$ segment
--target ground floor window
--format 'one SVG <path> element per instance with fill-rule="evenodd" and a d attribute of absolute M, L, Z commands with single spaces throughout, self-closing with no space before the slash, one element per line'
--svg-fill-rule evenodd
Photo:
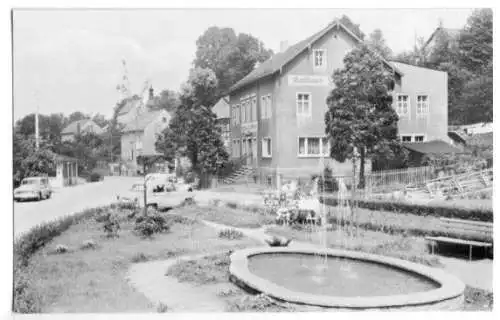
<path fill-rule="evenodd" d="M 410 135 L 401 135 L 401 141 L 404 142 L 412 142 L 412 136 Z"/>
<path fill-rule="evenodd" d="M 325 137 L 299 137 L 298 144 L 298 156 L 313 156 L 328 155 L 330 147 L 329 146 L 329 140 Z"/>
<path fill-rule="evenodd" d="M 421 143 L 426 141 L 425 136 L 426 135 L 420 134 L 409 134 L 405 135 L 401 135 L 400 138 L 401 142 L 406 142 L 404 143 L 412 142 Z"/>

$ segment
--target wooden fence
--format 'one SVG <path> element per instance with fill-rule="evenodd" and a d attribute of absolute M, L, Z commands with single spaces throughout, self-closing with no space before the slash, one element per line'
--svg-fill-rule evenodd
<path fill-rule="evenodd" d="M 435 169 L 429 165 L 424 167 L 417 167 L 404 169 L 390 170 L 375 172 L 366 175 L 365 185 L 369 192 L 377 192 L 390 191 L 403 188 L 409 185 L 419 185 L 436 177 Z"/>

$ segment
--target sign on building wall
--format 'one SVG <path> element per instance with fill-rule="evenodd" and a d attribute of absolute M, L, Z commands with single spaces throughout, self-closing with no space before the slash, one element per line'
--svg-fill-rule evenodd
<path fill-rule="evenodd" d="M 318 75 L 289 75 L 288 78 L 288 85 L 291 86 L 330 86 L 330 82 L 331 82 L 328 76 Z"/>
<path fill-rule="evenodd" d="M 254 123 L 246 123 L 241 125 L 241 128 L 242 132 L 244 135 L 248 134 L 252 134 L 257 132 L 257 129 L 258 127 L 256 122 L 252 122 Z"/>

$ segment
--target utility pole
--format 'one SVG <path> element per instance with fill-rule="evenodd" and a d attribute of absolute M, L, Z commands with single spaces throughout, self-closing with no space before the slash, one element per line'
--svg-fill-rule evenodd
<path fill-rule="evenodd" d="M 39 148 L 39 109 L 38 96 L 36 91 L 35 93 L 36 112 L 35 115 L 35 132 L 36 150 L 40 149 Z"/>

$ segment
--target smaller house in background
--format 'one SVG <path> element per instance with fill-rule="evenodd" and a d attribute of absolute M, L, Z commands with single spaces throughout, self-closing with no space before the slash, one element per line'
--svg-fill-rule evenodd
<path fill-rule="evenodd" d="M 466 125 L 461 126 L 461 128 L 464 132 L 467 135 L 471 135 L 489 133 L 493 132 L 493 123 L 491 122 L 482 122 L 478 123 Z"/>
<path fill-rule="evenodd" d="M 458 42 L 460 35 L 461 31 L 460 29 L 446 28 L 439 26 L 435 30 L 431 35 L 424 45 L 424 50 L 429 56 L 433 52 L 437 44 L 440 37 L 445 37 L 449 39 L 448 46 L 449 48 L 453 48 L 458 46 Z"/>
<path fill-rule="evenodd" d="M 78 184 L 78 161 L 77 159 L 62 155 L 56 155 L 54 161 L 56 165 L 56 176 L 50 178 L 50 182 L 51 186 L 55 188 L 59 188 Z"/>
<path fill-rule="evenodd" d="M 126 124 L 121 137 L 121 157 L 122 161 L 126 166 L 128 171 L 134 174 L 138 173 L 141 169 L 138 165 L 137 158 L 138 156 L 156 153 L 155 143 L 156 143 L 158 136 L 168 125 L 171 118 L 170 114 L 164 110 L 148 110 L 142 112 L 134 119 Z"/>
<path fill-rule="evenodd" d="M 104 130 L 100 127 L 93 121 L 89 119 L 83 119 L 85 120 L 80 120 L 70 123 L 67 127 L 62 130 L 61 134 L 61 138 L 63 142 L 70 141 L 74 141 L 75 136 L 89 133 L 93 133 L 99 135 L 103 134 Z"/>
<path fill-rule="evenodd" d="M 410 166 L 421 166 L 424 158 L 427 155 L 436 154 L 434 155 L 447 154 L 457 154 L 464 153 L 464 151 L 449 144 L 444 141 L 440 140 L 435 140 L 431 141 L 418 143 L 403 143 L 403 147 L 409 151 L 409 157 L 408 162 Z"/>
<path fill-rule="evenodd" d="M 229 153 L 230 149 L 230 135 L 231 131 L 230 124 L 230 112 L 229 97 L 226 96 L 220 99 L 214 106 L 212 110 L 217 116 L 217 125 L 221 128 L 222 134 L 222 138 L 225 146 Z"/>

